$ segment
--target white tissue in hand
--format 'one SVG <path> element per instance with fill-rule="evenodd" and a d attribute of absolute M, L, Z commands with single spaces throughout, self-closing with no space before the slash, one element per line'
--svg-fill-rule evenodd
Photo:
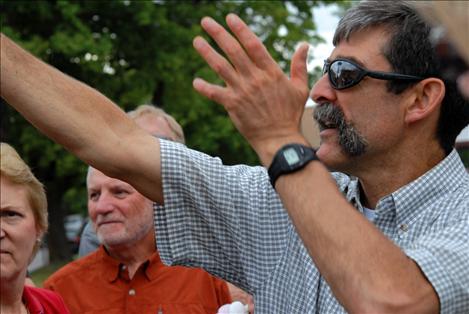
<path fill-rule="evenodd" d="M 219 308 L 218 313 L 219 314 L 248 314 L 248 309 L 247 305 L 245 305 L 238 301 L 236 301 L 230 304 L 226 304 Z"/>
<path fill-rule="evenodd" d="M 247 306 L 238 301 L 234 301 L 230 306 L 230 314 L 247 314 Z"/>

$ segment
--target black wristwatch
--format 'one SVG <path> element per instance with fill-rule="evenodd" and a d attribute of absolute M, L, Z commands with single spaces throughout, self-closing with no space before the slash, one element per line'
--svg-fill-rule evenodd
<path fill-rule="evenodd" d="M 288 144 L 284 146 L 276 153 L 270 166 L 268 169 L 268 172 L 272 186 L 275 188 L 275 182 L 281 175 L 291 173 L 299 170 L 306 166 L 310 162 L 314 160 L 318 160 L 316 152 L 313 148 L 299 144 Z"/>

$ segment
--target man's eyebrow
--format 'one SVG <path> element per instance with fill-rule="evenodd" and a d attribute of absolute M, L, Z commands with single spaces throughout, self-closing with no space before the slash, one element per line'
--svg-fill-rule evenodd
<path fill-rule="evenodd" d="M 118 182 L 118 183 L 111 185 L 110 189 L 127 189 L 132 188 L 132 186 L 124 182 Z"/>

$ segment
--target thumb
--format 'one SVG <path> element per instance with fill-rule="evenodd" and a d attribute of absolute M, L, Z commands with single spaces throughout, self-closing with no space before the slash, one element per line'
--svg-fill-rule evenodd
<path fill-rule="evenodd" d="M 309 47 L 309 43 L 302 43 L 298 49 L 294 52 L 292 59 L 290 71 L 291 75 L 291 80 L 302 84 L 308 85 L 308 77 L 306 63 L 307 56 Z"/>

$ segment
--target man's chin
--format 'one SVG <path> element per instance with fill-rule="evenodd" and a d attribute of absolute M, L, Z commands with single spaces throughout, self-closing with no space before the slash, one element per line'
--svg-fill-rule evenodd
<path fill-rule="evenodd" d="M 124 235 L 118 232 L 109 233 L 111 232 L 103 233 L 99 233 L 99 231 L 97 235 L 99 242 L 108 247 L 109 246 L 117 246 L 126 244 L 128 240 L 127 239 Z"/>
<path fill-rule="evenodd" d="M 316 152 L 316 154 L 319 159 L 322 163 L 327 165 L 331 164 L 337 155 L 342 155 L 342 151 L 340 147 L 337 142 L 327 141 L 328 142 L 323 141 L 320 145 Z"/>
<path fill-rule="evenodd" d="M 108 236 L 112 236 L 113 234 L 117 234 L 121 233 L 124 229 L 124 225 L 122 223 L 118 222 L 108 222 L 110 223 L 105 223 L 98 225 L 97 230 L 96 229 L 97 234 L 102 236 L 104 237 Z"/>
<path fill-rule="evenodd" d="M 350 157 L 345 154 L 342 149 L 338 143 L 322 143 L 316 152 L 317 156 L 323 165 L 327 167 L 329 171 L 343 171 L 345 165 L 350 162 Z"/>

